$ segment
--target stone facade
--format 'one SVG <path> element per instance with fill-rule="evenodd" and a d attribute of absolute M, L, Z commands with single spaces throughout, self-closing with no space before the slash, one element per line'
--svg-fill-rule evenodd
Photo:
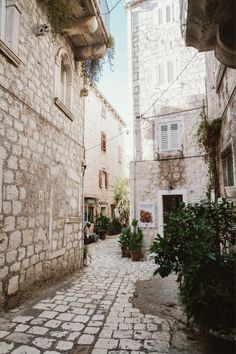
<path fill-rule="evenodd" d="M 86 167 L 84 181 L 84 185 L 85 221 L 93 222 L 95 217 L 101 213 L 110 217 L 114 217 L 114 211 L 115 205 L 112 186 L 114 185 L 115 179 L 117 176 L 123 177 L 127 175 L 127 163 L 125 153 L 125 146 L 126 124 L 114 109 L 108 101 L 96 88 L 92 88 L 89 92 L 88 96 L 85 100 L 85 151 Z M 102 146 L 102 134 L 105 135 L 105 146 Z"/>
<path fill-rule="evenodd" d="M 79 70 L 75 62 L 70 44 L 66 37 L 58 36 L 54 41 L 50 31 L 40 36 L 36 35 L 34 29 L 39 25 L 48 23 L 47 17 L 35 0 L 25 2 L 21 0 L 14 2 L 10 20 L 16 17 L 19 21 L 7 23 L 18 27 L 11 29 L 18 34 L 16 43 L 9 48 L 10 44 L 2 39 L 0 43 L 0 226 L 0 298 L 2 302 L 10 301 L 33 284 L 52 277 L 59 277 L 82 266 L 82 173 L 83 145 L 83 101 L 80 97 L 81 81 Z M 64 104 L 60 98 L 60 68 L 64 59 L 66 76 L 66 96 Z"/>
<path fill-rule="evenodd" d="M 164 199 L 170 196 L 180 195 L 184 202 L 197 202 L 205 196 L 207 180 L 207 171 L 204 159 L 196 144 L 195 137 L 200 118 L 200 113 L 205 105 L 205 61 L 204 54 L 197 54 L 195 49 L 185 47 L 180 28 L 179 13 L 179 6 L 178 2 L 170 0 L 148 2 L 132 1 L 127 3 L 128 23 L 128 29 L 130 42 L 129 53 L 129 79 L 133 105 L 134 161 L 131 166 L 131 179 L 134 183 L 132 193 L 133 216 L 139 219 L 139 203 L 145 202 L 154 204 L 155 211 L 153 227 L 144 228 L 144 244 L 148 247 L 158 232 L 163 234 L 164 224 Z"/>
<path fill-rule="evenodd" d="M 220 191 L 221 196 L 228 196 L 224 188 L 226 186 L 234 186 L 236 190 L 236 94 L 236 89 L 235 85 L 236 79 L 236 69 L 232 69 L 221 64 L 215 57 L 213 52 L 208 52 L 206 55 L 207 88 L 208 104 L 208 115 L 210 119 L 220 117 L 223 119 L 222 124 L 221 137 L 220 142 L 219 157 L 220 165 L 219 163 Z M 230 168 L 233 179 L 231 175 L 230 181 L 226 179 L 225 172 L 224 159 L 229 153 L 232 157 L 232 165 Z M 236 194 L 234 198 L 236 199 Z"/>

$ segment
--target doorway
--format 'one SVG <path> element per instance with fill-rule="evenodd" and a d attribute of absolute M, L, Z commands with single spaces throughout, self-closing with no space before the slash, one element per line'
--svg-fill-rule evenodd
<path fill-rule="evenodd" d="M 170 191 L 164 190 L 159 190 L 157 194 L 158 196 L 158 204 L 157 202 L 158 208 L 157 212 L 158 214 L 158 233 L 162 236 L 164 236 L 165 228 L 167 221 L 167 216 L 170 211 L 174 211 L 178 209 L 178 208 L 182 202 L 187 203 L 187 191 L 186 189 L 180 190 L 175 189 Z"/>

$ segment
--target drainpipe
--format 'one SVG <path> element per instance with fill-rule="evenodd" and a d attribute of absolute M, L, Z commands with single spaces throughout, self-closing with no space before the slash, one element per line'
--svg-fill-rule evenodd
<path fill-rule="evenodd" d="M 82 102 L 83 106 L 82 113 L 83 135 L 82 142 L 83 150 L 83 154 L 81 166 L 82 170 L 82 174 L 81 193 L 81 199 L 82 217 L 82 238 L 83 242 L 82 253 L 82 263 L 84 260 L 84 177 L 86 168 L 85 157 L 85 144 L 84 146 L 85 140 L 85 98 L 84 96 Z M 83 266 L 83 262 L 81 265 Z"/>

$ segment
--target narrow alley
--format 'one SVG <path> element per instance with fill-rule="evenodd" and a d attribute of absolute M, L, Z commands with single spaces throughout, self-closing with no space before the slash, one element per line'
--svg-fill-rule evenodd
<path fill-rule="evenodd" d="M 139 310 L 133 307 L 132 300 L 135 289 L 135 281 L 151 278 L 155 267 L 153 261 L 131 262 L 128 258 L 120 258 L 120 250 L 116 240 L 109 239 L 104 242 L 90 245 L 90 263 L 82 273 L 77 273 L 77 280 L 73 281 L 68 287 L 57 290 L 54 294 L 35 303 L 29 304 L 11 311 L 7 314 L 7 318 L 1 320 L 0 329 L 0 353 L 28 354 L 85 353 L 100 354 L 113 353 L 168 353 L 170 337 L 169 325 L 166 321 L 156 316 L 141 314 Z"/>

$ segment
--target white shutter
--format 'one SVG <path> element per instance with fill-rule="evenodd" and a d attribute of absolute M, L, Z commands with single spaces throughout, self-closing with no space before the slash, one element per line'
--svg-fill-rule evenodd
<path fill-rule="evenodd" d="M 160 150 L 163 151 L 168 151 L 168 124 L 161 124 L 160 129 Z"/>
<path fill-rule="evenodd" d="M 163 85 L 165 82 L 165 67 L 163 63 L 159 64 L 157 66 L 157 86 Z"/>
<path fill-rule="evenodd" d="M 160 8 L 158 8 L 158 25 L 162 25 L 163 23 L 163 10 Z"/>
<path fill-rule="evenodd" d="M 180 135 L 179 126 L 179 122 L 175 122 L 177 123 L 170 123 L 170 142 L 169 146 L 170 150 L 176 150 L 180 149 Z"/>
<path fill-rule="evenodd" d="M 171 21 L 171 7 L 170 6 L 166 6 L 166 23 L 172 22 Z"/>
<path fill-rule="evenodd" d="M 0 39 L 4 40 L 5 38 L 5 34 L 6 18 L 6 7 L 5 0 L 0 0 Z"/>
<path fill-rule="evenodd" d="M 168 83 L 172 82 L 173 80 L 174 82 L 174 63 L 172 61 L 168 61 L 167 64 L 167 71 Z"/>

